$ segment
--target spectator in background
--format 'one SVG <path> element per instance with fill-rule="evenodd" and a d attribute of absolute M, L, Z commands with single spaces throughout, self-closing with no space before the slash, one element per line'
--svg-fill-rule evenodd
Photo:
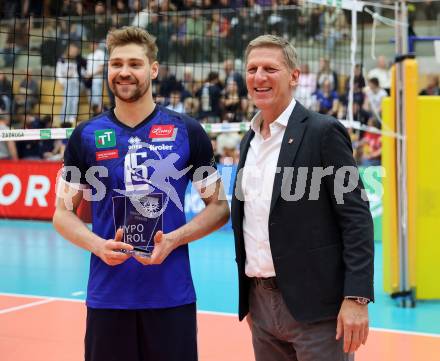
<path fill-rule="evenodd" d="M 218 72 L 211 71 L 208 75 L 206 80 L 203 86 L 197 91 L 196 95 L 199 99 L 200 104 L 199 113 L 199 119 L 203 122 L 215 123 L 220 121 L 221 113 L 220 103 L 221 95 L 222 90 L 219 84 L 219 76 Z"/>
<path fill-rule="evenodd" d="M 111 16 L 107 14 L 107 10 L 104 2 L 98 0 L 94 7 L 94 12 L 93 21 L 88 24 L 88 29 L 87 33 L 89 34 L 89 40 L 94 40 L 99 42 L 103 42 L 111 26 Z"/>
<path fill-rule="evenodd" d="M 159 68 L 159 73 L 156 79 L 153 79 L 153 89 L 155 88 L 157 96 L 158 94 L 163 102 L 170 97 L 171 92 L 176 90 L 180 92 L 182 91 L 183 87 L 182 83 L 177 80 L 176 76 L 169 71 L 169 67 L 166 65 L 164 65 Z"/>
<path fill-rule="evenodd" d="M 313 5 L 313 7 L 308 6 L 304 6 L 300 7 L 300 13 L 298 18 L 299 28 L 305 29 L 305 33 L 308 39 L 309 46 L 313 44 L 321 33 L 320 18 L 321 20 L 321 9 L 318 5 Z"/>
<path fill-rule="evenodd" d="M 195 118 L 199 116 L 199 102 L 197 98 L 191 97 L 187 97 L 184 101 L 184 113 L 188 115 Z"/>
<path fill-rule="evenodd" d="M 18 155 L 16 146 L 15 141 L 0 141 L 0 160 L 16 160 L 18 159 Z M 0 130 L 6 130 L 10 129 L 9 124 L 9 116 L 8 114 L 0 113 Z"/>
<path fill-rule="evenodd" d="M 361 64 L 356 64 L 354 70 L 354 86 L 361 91 L 363 90 L 363 89 L 366 85 L 365 79 L 362 73 L 362 68 Z M 345 86 L 345 90 L 348 94 L 350 87 L 350 78 L 347 78 Z"/>
<path fill-rule="evenodd" d="M 224 84 L 226 85 L 231 81 L 235 81 L 236 84 L 238 88 L 238 92 L 240 96 L 240 97 L 244 97 L 247 95 L 247 91 L 245 83 L 243 77 L 239 72 L 235 71 L 235 67 L 233 58 L 227 58 L 223 63 L 223 69 L 225 73 L 225 77 Z"/>
<path fill-rule="evenodd" d="M 227 82 L 221 101 L 223 112 L 222 121 L 235 122 L 239 122 L 243 121 L 244 112 L 247 106 L 246 98 L 240 96 L 237 83 L 232 77 Z"/>
<path fill-rule="evenodd" d="M 381 117 L 381 112 L 382 100 L 388 95 L 386 91 L 380 87 L 380 81 L 376 78 L 372 78 L 368 80 L 368 86 L 365 90 L 365 98 L 363 108 L 372 115 L 378 119 L 382 118 Z"/>
<path fill-rule="evenodd" d="M 216 11 L 212 13 L 212 18 L 210 23 L 207 27 L 207 31 L 205 35 L 207 36 L 210 42 L 210 49 L 211 61 L 222 61 L 226 47 L 227 39 L 229 34 L 230 28 L 230 23 L 227 18 L 223 16 L 220 12 Z"/>
<path fill-rule="evenodd" d="M 34 107 L 38 104 L 39 100 L 39 83 L 33 79 L 32 74 L 32 70 L 28 68 L 27 75 L 19 82 L 19 94 L 15 97 L 14 104 L 14 109 L 16 113 L 27 113 L 31 112 Z"/>
<path fill-rule="evenodd" d="M 166 107 L 166 108 L 174 111 L 178 113 L 185 113 L 185 110 L 184 105 L 181 100 L 181 92 L 178 90 L 174 90 L 170 92 L 169 103 Z"/>
<path fill-rule="evenodd" d="M 376 67 L 372 69 L 368 72 L 367 77 L 368 79 L 377 78 L 382 88 L 389 94 L 390 94 L 391 82 L 391 71 L 388 65 L 388 61 L 387 61 L 386 57 L 381 55 L 377 58 L 377 62 Z"/>
<path fill-rule="evenodd" d="M 57 161 L 62 160 L 64 156 L 64 152 L 68 141 L 68 139 L 57 139 L 53 140 L 45 140 L 40 141 L 40 149 L 41 155 L 44 160 Z M 48 116 L 42 119 L 45 128 L 49 128 L 52 123 L 52 117 Z M 68 122 L 61 124 L 61 128 L 68 128 L 72 127 L 72 124 Z"/>
<path fill-rule="evenodd" d="M 105 54 L 104 50 L 100 47 L 100 43 L 96 41 L 92 41 L 92 52 L 87 55 L 87 62 L 85 78 L 85 84 L 88 89 L 90 102 L 91 106 L 97 106 L 102 108 L 103 94 L 103 79 L 105 64 Z"/>
<path fill-rule="evenodd" d="M 328 7 L 326 11 L 323 13 L 322 17 L 323 35 L 325 40 L 327 53 L 331 53 L 335 51 L 336 47 L 336 43 L 344 37 L 347 33 L 347 26 L 346 22 L 345 17 L 341 9 L 334 7 Z"/>
<path fill-rule="evenodd" d="M 339 105 L 339 98 L 338 93 L 334 90 L 332 88 L 330 80 L 326 79 L 322 84 L 321 89 L 319 89 L 315 92 L 316 102 L 315 108 L 319 113 L 324 114 L 330 115 L 336 117 L 338 113 Z"/>
<path fill-rule="evenodd" d="M 330 84 L 331 90 L 337 90 L 338 88 L 338 74 L 331 68 L 330 63 L 330 59 L 325 57 L 324 57 L 320 59 L 319 66 L 319 70 L 317 76 L 317 86 L 315 86 L 319 89 L 323 84 L 326 80 L 328 80 Z"/>
<path fill-rule="evenodd" d="M 201 10 L 195 9 L 189 14 L 185 15 L 186 19 L 185 29 L 186 33 L 186 50 L 185 48 L 186 59 L 192 62 L 203 62 L 207 54 L 205 54 L 206 48 L 206 40 L 205 35 L 207 28 L 207 24 L 206 20 L 202 15 Z"/>
<path fill-rule="evenodd" d="M 63 88 L 63 102 L 61 114 L 61 122 L 69 121 L 75 124 L 76 122 L 81 85 L 81 77 L 85 74 L 86 62 L 81 56 L 77 44 L 71 44 L 66 50 L 63 57 L 58 60 L 56 67 L 56 78 Z"/>
<path fill-rule="evenodd" d="M 0 111 L 7 113 L 11 111 L 12 102 L 13 100 L 12 83 L 4 73 L 0 73 L 0 100 L 1 104 L 0 107 Z"/>
<path fill-rule="evenodd" d="M 315 73 L 311 73 L 309 66 L 306 62 L 300 65 L 300 75 L 297 87 L 295 93 L 295 98 L 303 105 L 307 108 L 311 108 L 313 104 L 313 94 L 316 89 L 317 80 L 317 76 Z"/>
<path fill-rule="evenodd" d="M 116 0 L 115 7 L 114 5 L 114 9 L 112 12 L 112 24 L 117 27 L 128 26 L 129 24 L 129 19 L 128 15 L 130 11 L 127 1 L 123 0 Z"/>
<path fill-rule="evenodd" d="M 241 58 L 243 50 L 245 46 L 250 40 L 254 38 L 263 31 L 262 20 L 261 22 L 260 16 L 255 9 L 244 7 L 240 7 L 238 13 L 239 14 L 231 19 L 231 28 L 229 34 L 226 39 L 229 48 L 232 52 L 234 58 Z"/>
<path fill-rule="evenodd" d="M 196 92 L 196 86 L 197 82 L 194 80 L 193 73 L 193 68 L 189 66 L 185 66 L 183 73 L 183 84 L 182 93 L 182 101 L 185 101 L 186 98 L 194 96 Z"/>
<path fill-rule="evenodd" d="M 18 154 L 20 159 L 33 160 L 41 160 L 41 142 L 38 140 L 25 140 L 17 142 L 17 148 Z M 45 127 L 43 122 L 36 115 L 32 114 L 26 114 L 24 117 L 25 122 L 24 129 L 40 129 Z"/>
<path fill-rule="evenodd" d="M 136 13 L 131 22 L 131 26 L 134 26 L 146 29 L 147 26 L 149 22 L 149 11 L 148 6 L 144 8 L 142 2 L 139 0 L 133 0 L 132 10 Z"/>
<path fill-rule="evenodd" d="M 438 19 L 438 17 L 440 5 L 439 3 L 432 0 L 425 0 L 423 4 L 423 9 L 425 14 L 426 20 L 429 20 L 434 21 Z"/>
<path fill-rule="evenodd" d="M 230 133 L 222 133 L 217 136 L 217 149 L 216 153 L 219 154 L 219 163 L 226 165 L 238 164 L 239 156 L 238 147 L 241 140 L 241 136 L 237 133 L 234 132 Z"/>
<path fill-rule="evenodd" d="M 381 134 L 366 131 L 361 139 L 359 143 L 361 150 L 361 159 L 360 166 L 376 166 L 381 164 Z M 380 128 L 380 124 L 375 117 L 371 117 L 368 122 L 369 126 L 377 128 Z"/>
<path fill-rule="evenodd" d="M 420 93 L 420 95 L 427 95 L 436 96 L 440 95 L 439 79 L 439 75 L 429 74 L 427 78 L 428 79 L 426 88 L 423 89 Z"/>

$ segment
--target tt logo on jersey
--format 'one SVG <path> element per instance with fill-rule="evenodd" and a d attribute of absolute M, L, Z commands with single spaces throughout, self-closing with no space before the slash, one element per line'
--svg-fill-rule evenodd
<path fill-rule="evenodd" d="M 178 129 L 177 127 L 176 129 L 174 125 L 153 125 L 150 131 L 149 136 L 152 142 L 175 141 Z"/>
<path fill-rule="evenodd" d="M 115 131 L 112 129 L 107 129 L 103 130 L 99 130 L 95 131 L 95 141 L 96 147 L 100 149 L 105 148 L 115 147 L 116 145 L 116 140 Z"/>

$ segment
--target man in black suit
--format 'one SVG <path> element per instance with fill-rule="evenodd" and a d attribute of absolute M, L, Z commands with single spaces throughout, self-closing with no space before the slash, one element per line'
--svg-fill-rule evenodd
<path fill-rule="evenodd" d="M 368 333 L 368 302 L 373 301 L 373 225 L 366 195 L 353 158 L 350 139 L 343 125 L 334 118 L 307 110 L 293 98 L 293 92 L 298 82 L 299 73 L 295 48 L 283 39 L 270 35 L 263 35 L 250 42 L 245 53 L 247 91 L 260 111 L 251 121 L 251 129 L 244 137 L 241 144 L 241 154 L 232 203 L 232 216 L 239 276 L 239 320 L 246 316 L 251 328 L 256 361 L 296 360 L 301 361 L 339 361 L 353 359 L 353 353 L 366 341 Z"/>

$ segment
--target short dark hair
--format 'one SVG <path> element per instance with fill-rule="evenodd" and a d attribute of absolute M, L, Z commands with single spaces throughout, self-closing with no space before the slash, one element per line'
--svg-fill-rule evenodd
<path fill-rule="evenodd" d="M 369 81 L 371 83 L 377 87 L 379 87 L 380 83 L 379 85 L 379 81 L 378 78 L 374 77 L 372 78 L 370 78 Z"/>

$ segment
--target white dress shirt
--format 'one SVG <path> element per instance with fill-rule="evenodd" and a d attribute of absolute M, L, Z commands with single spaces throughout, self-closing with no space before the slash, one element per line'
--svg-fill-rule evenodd
<path fill-rule="evenodd" d="M 256 133 L 250 144 L 243 171 L 242 186 L 244 198 L 244 211 L 243 226 L 245 249 L 246 253 L 245 272 L 248 277 L 274 277 L 275 273 L 270 246 L 268 224 L 273 185 L 282 141 L 289 118 L 295 106 L 296 102 L 293 97 L 291 102 L 281 115 L 270 125 L 270 137 L 265 140 L 262 136 L 260 130 L 262 119 L 260 111 L 251 121 L 251 127 Z"/>

